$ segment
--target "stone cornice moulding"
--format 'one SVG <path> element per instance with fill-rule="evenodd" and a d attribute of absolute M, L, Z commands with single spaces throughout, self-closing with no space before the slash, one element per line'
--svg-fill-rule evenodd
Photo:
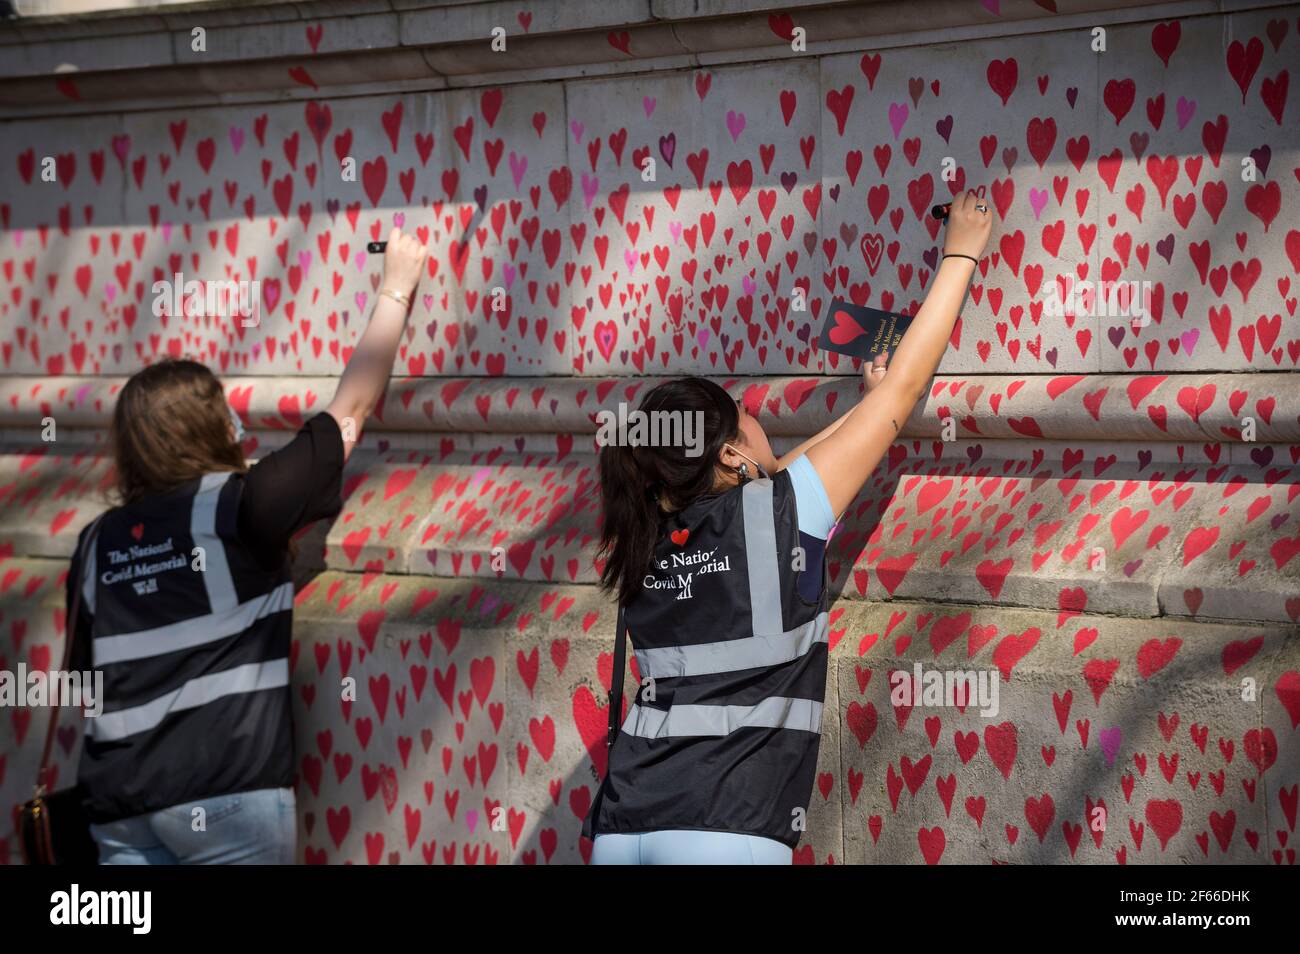
<path fill-rule="evenodd" d="M 520 5 L 512 0 L 322 0 L 289 4 L 227 3 L 9 22 L 0 37 L 0 118 L 16 118 L 177 106 L 345 96 L 526 82 L 833 54 L 857 50 L 947 42 L 1233 12 L 1281 5 L 1279 0 L 1177 0 L 1165 3 L 1076 0 L 1069 14 L 1053 14 L 1032 0 L 1002 0 L 999 17 L 978 3 L 947 0 L 597 0 L 535 4 L 527 33 L 517 33 Z M 807 54 L 795 54 L 775 33 L 769 17 L 790 13 L 810 38 Z M 190 30 L 197 25 L 208 30 L 208 51 L 201 55 L 190 51 Z M 494 25 L 507 28 L 507 52 L 493 53 L 488 43 Z M 626 54 L 609 37 L 627 32 Z"/>
<path fill-rule="evenodd" d="M 941 410 L 957 421 L 957 440 L 1127 441 L 1243 444 L 1243 448 L 1266 444 L 1300 444 L 1300 375 L 1282 372 L 1174 374 L 936 375 L 927 396 L 904 425 L 905 438 L 942 438 Z M 393 378 L 391 382 L 381 418 L 372 419 L 368 431 L 480 434 L 596 434 L 598 410 L 636 407 L 642 393 L 666 377 L 485 378 Z M 805 437 L 822 429 L 860 397 L 861 387 L 857 377 L 710 375 L 753 411 L 773 437 Z M 33 431 L 47 415 L 69 429 L 106 429 L 123 377 L 76 377 L 0 376 L 0 429 Z M 223 378 L 227 395 L 252 429 L 289 431 L 325 406 L 338 381 L 332 377 L 227 377 Z M 1247 416 L 1255 420 L 1255 442 L 1240 441 L 1240 431 Z M 1163 408 L 1161 425 L 1149 409 Z M 1198 399 L 1210 402 L 1193 416 Z M 1295 466 L 1295 460 L 1278 461 L 1278 466 Z"/>

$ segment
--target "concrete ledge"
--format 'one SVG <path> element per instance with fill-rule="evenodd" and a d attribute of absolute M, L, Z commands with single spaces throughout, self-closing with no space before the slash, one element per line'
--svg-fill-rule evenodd
<path fill-rule="evenodd" d="M 1004 0 L 996 15 L 985 6 L 934 0 L 805 0 L 797 3 L 756 0 L 740 4 L 616 0 L 607 3 L 549 4 L 524 12 L 511 2 L 449 3 L 433 1 L 336 0 L 326 3 L 192 5 L 59 18 L 22 19 L 0 36 L 1 118 L 81 110 L 92 104 L 144 102 L 197 104 L 254 92 L 305 95 L 342 89 L 370 81 L 461 86 L 468 77 L 495 84 L 540 79 L 537 70 L 563 68 L 561 75 L 582 75 L 605 64 L 657 69 L 706 63 L 800 55 L 789 52 L 788 31 L 795 24 L 806 30 L 811 55 L 825 55 L 878 45 L 878 39 L 914 34 L 919 20 L 931 31 L 960 30 L 962 39 L 1044 29 L 1078 28 L 1101 18 L 1110 23 L 1221 12 L 1217 2 L 1116 4 L 1113 0 L 1080 0 L 1065 17 L 1028 0 Z M 209 32 L 206 52 L 193 53 L 190 32 L 197 26 Z M 493 52 L 489 42 L 494 27 L 507 30 L 507 52 Z M 1236 5 L 1240 9 L 1271 6 L 1262 2 Z M 202 69 L 205 75 L 197 84 L 190 71 Z M 364 53 L 364 65 L 345 63 Z"/>
<path fill-rule="evenodd" d="M 946 421 L 951 421 L 953 439 L 976 440 L 1205 442 L 1231 444 L 1300 443 L 1300 375 L 1284 372 L 1259 373 L 998 375 L 936 375 L 927 396 L 905 424 L 904 437 L 944 438 Z M 644 392 L 668 377 L 556 377 L 394 378 L 372 431 L 492 432 L 595 435 L 600 410 L 634 409 Z M 806 436 L 816 433 L 850 408 L 863 394 L 858 376 L 754 377 L 711 375 L 758 417 L 770 436 Z M 47 415 L 72 430 L 106 428 L 122 377 L 64 377 L 0 376 L 0 428 L 38 428 Z M 249 427 L 293 431 L 335 391 L 336 377 L 225 377 L 225 390 Z"/>
<path fill-rule="evenodd" d="M 844 516 L 827 549 L 834 592 L 852 600 L 926 600 L 1137 617 L 1179 617 L 1300 623 L 1300 478 L 1286 457 L 1300 448 L 1253 447 L 1267 454 L 1241 463 L 1195 457 L 1183 445 L 1093 444 L 948 443 L 916 439 L 899 441 Z M 394 448 L 379 436 L 352 455 L 345 476 L 346 507 L 332 526 L 317 525 L 300 542 L 303 566 L 354 572 L 545 582 L 593 583 L 599 527 L 599 489 L 595 455 L 568 435 L 534 440 L 497 433 L 486 447 L 467 446 L 462 436 L 436 435 L 423 447 Z M 15 556 L 70 556 L 79 530 L 107 505 L 112 463 L 96 449 L 31 444 L 0 453 L 0 539 Z"/>

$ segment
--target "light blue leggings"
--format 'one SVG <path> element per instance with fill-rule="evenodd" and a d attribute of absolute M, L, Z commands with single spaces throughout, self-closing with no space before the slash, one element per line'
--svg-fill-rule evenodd
<path fill-rule="evenodd" d="M 775 840 L 758 836 L 731 832 L 692 830 L 663 830 L 641 833 L 610 833 L 597 835 L 593 844 L 592 865 L 788 865 L 792 863 L 792 849 Z"/>

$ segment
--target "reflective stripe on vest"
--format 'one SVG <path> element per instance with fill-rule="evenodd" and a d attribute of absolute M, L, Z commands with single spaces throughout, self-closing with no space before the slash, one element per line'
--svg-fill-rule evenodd
<path fill-rule="evenodd" d="M 822 612 L 813 621 L 792 630 L 773 635 L 758 636 L 700 644 L 668 646 L 635 651 L 639 672 L 643 678 L 664 678 L 718 674 L 787 663 L 804 655 L 817 644 L 828 642 L 828 613 Z"/>
<path fill-rule="evenodd" d="M 290 680 L 287 657 L 240 666 L 188 680 L 178 688 L 141 705 L 113 712 L 106 712 L 88 721 L 91 736 L 97 741 L 113 741 L 153 729 L 172 713 L 195 708 L 224 697 L 287 686 Z"/>
<path fill-rule="evenodd" d="M 812 700 L 772 696 L 753 706 L 677 704 L 665 710 L 633 705 L 621 730 L 637 737 L 659 739 L 676 736 L 725 736 L 738 729 L 756 727 L 788 729 L 819 734 L 823 704 Z"/>
<path fill-rule="evenodd" d="M 205 566 L 203 579 L 208 596 L 212 615 L 226 613 L 237 608 L 238 599 L 225 552 L 224 542 L 216 532 L 217 509 L 221 491 L 230 478 L 230 473 L 207 474 L 202 478 L 199 490 L 194 499 L 191 514 L 191 534 L 195 547 L 203 547 Z"/>
<path fill-rule="evenodd" d="M 292 609 L 295 588 L 292 583 L 285 583 L 265 595 L 236 606 L 231 610 L 169 624 L 157 628 L 109 637 L 101 637 L 93 641 L 94 665 L 99 666 L 152 657 L 211 643 L 246 630 L 258 621 L 272 614 Z"/>
<path fill-rule="evenodd" d="M 774 511 L 774 485 L 771 479 L 752 480 L 743 487 L 742 494 L 746 557 L 748 570 L 752 619 L 752 632 L 757 636 L 774 636 L 782 633 L 781 581 L 779 572 Z"/>

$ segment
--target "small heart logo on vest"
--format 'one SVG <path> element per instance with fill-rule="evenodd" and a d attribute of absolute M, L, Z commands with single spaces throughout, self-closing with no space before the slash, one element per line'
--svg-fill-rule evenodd
<path fill-rule="evenodd" d="M 133 526 L 130 531 L 135 540 L 139 542 L 142 538 L 144 531 L 144 523 L 140 523 Z"/>
<path fill-rule="evenodd" d="M 670 535 L 672 540 L 676 545 L 681 546 L 685 544 L 689 537 L 689 529 L 683 529 L 681 530 L 673 531 Z"/>

